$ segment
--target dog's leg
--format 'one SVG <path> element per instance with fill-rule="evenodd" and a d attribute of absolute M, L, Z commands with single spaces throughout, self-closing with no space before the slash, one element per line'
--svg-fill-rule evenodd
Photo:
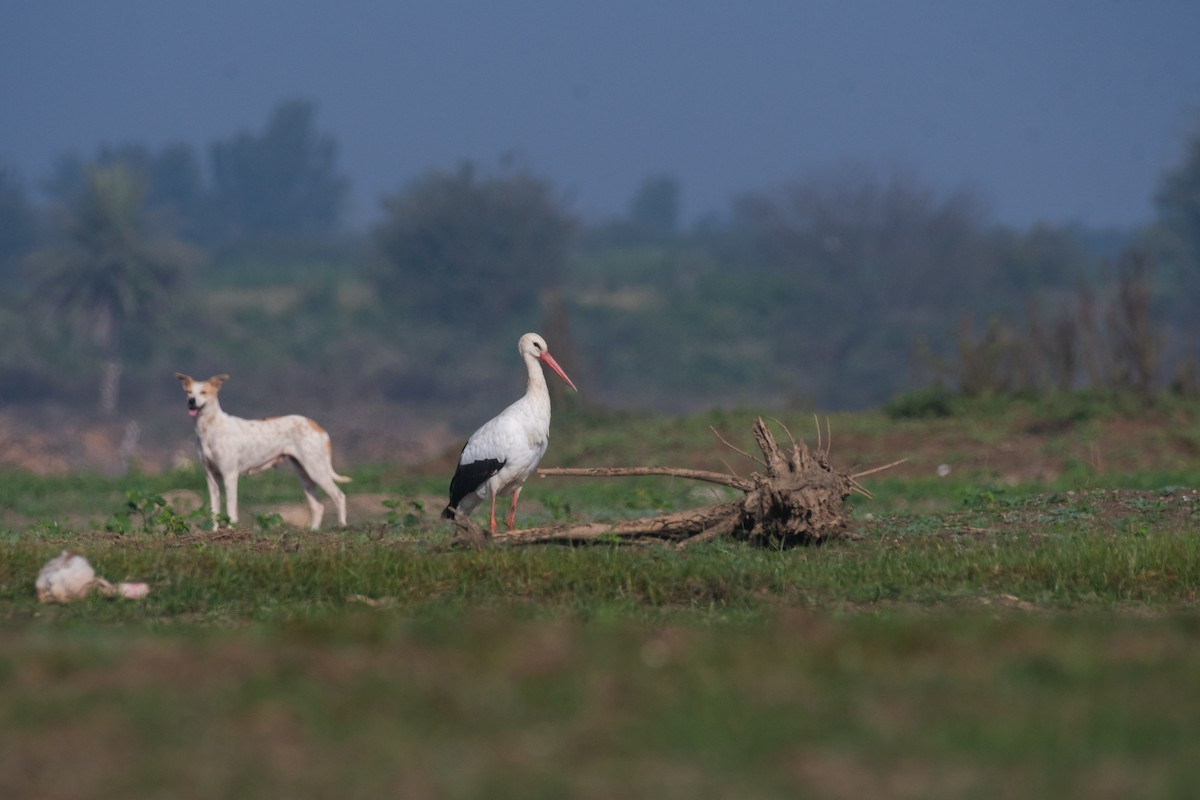
<path fill-rule="evenodd" d="M 301 462 L 296 458 L 290 459 L 298 474 L 310 512 L 310 528 L 315 531 L 319 529 L 325 510 L 322 502 L 316 493 L 316 484 Z"/>
<path fill-rule="evenodd" d="M 332 492 L 331 496 L 333 497 L 337 510 L 339 521 L 339 525 L 344 528 L 347 524 L 347 507 L 345 493 L 337 487 L 336 484 L 331 482 Z"/>
<path fill-rule="evenodd" d="M 239 475 L 235 470 L 230 473 L 224 475 L 224 485 L 226 497 L 226 507 L 231 526 L 236 526 L 238 522 L 238 479 Z"/>
<path fill-rule="evenodd" d="M 317 437 L 310 437 L 299 450 L 296 465 L 302 476 L 308 478 L 309 485 L 306 491 L 310 491 L 314 483 L 322 488 L 327 495 L 333 500 L 337 513 L 339 525 L 344 528 L 347 523 L 346 498 L 337 481 L 331 460 L 328 436 L 323 433 Z"/>
<path fill-rule="evenodd" d="M 332 469 L 328 473 L 320 476 L 319 481 L 321 487 L 334 502 L 337 512 L 340 527 L 345 527 L 347 523 L 346 498 L 344 493 L 332 478 Z"/>
<path fill-rule="evenodd" d="M 314 470 L 314 474 L 310 473 L 312 481 L 316 482 L 329 496 L 337 510 L 337 522 L 342 528 L 346 528 L 346 495 L 334 479 L 334 467 L 323 465 L 318 470 Z"/>
<path fill-rule="evenodd" d="M 210 506 L 212 522 L 212 528 L 214 531 L 219 529 L 220 500 L 220 484 L 217 473 L 206 465 L 205 468 L 205 474 L 210 500 Z"/>

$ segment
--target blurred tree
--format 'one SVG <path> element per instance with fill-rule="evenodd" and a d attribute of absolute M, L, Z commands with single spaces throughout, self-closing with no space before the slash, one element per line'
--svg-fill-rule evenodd
<path fill-rule="evenodd" d="M 199 240 L 206 238 L 211 214 L 208 192 L 204 184 L 200 161 L 194 148 L 187 144 L 177 143 L 168 145 L 151 156 L 145 170 L 149 177 L 146 205 L 169 214 L 169 222 L 173 229 L 190 239 Z"/>
<path fill-rule="evenodd" d="M 581 251 L 593 254 L 608 251 L 649 247 L 658 248 L 679 244 L 680 190 L 678 182 L 674 177 L 664 174 L 646 178 L 631 198 L 625 215 L 587 228 L 583 231 L 578 243 Z"/>
<path fill-rule="evenodd" d="M 756 260 L 774 270 L 785 270 L 839 294 L 854 297 L 857 308 L 881 314 L 901 306 L 937 305 L 960 297 L 984 284 L 990 267 L 983 231 L 981 205 L 975 195 L 965 190 L 942 196 L 901 171 L 881 177 L 868 168 L 842 167 L 785 184 L 773 193 L 749 195 L 735 202 L 735 223 L 751 230 Z"/>
<path fill-rule="evenodd" d="M 993 231 L 984 243 L 992 252 L 991 261 L 995 269 L 987 288 L 1018 298 L 1024 293 L 1050 289 L 1067 289 L 1092 276 L 1100 259 L 1092 256 L 1085 249 L 1080 231 L 1072 227 L 1053 226 L 1036 224 L 1027 230 L 1004 229 Z"/>
<path fill-rule="evenodd" d="M 67 153 L 56 158 L 48 175 L 42 183 L 42 187 L 51 204 L 58 206 L 66 206 L 82 192 L 86 183 L 86 175 L 90 165 L 84 157 L 76 153 Z"/>
<path fill-rule="evenodd" d="M 1018 314 L 1025 310 L 1027 283 L 1016 293 L 1005 273 L 1005 247 L 986 223 L 982 200 L 968 188 L 946 193 L 928 187 L 904 170 L 885 172 L 871 167 L 850 165 L 819 171 L 769 190 L 735 198 L 725 231 L 708 226 L 697 229 L 724 263 L 738 265 L 743 278 L 749 274 L 770 293 L 759 314 L 760 324 L 774 333 L 773 363 L 795 376 L 802 391 L 847 407 L 886 401 L 905 381 L 902 367 L 911 357 L 915 342 L 923 336 L 941 345 L 953 336 L 953 321 L 958 314 Z M 1026 275 L 1043 264 L 1039 253 L 1031 252 Z M 787 343 L 803 340 L 803 349 Z"/>
<path fill-rule="evenodd" d="M 546 182 L 522 170 L 484 176 L 472 163 L 465 163 L 455 172 L 431 172 L 401 193 L 383 198 L 384 219 L 375 233 L 387 266 L 378 273 L 379 287 L 396 301 L 408 303 L 417 313 L 433 315 L 448 324 L 463 326 L 476 333 L 487 333 L 505 319 L 534 319 L 542 294 L 557 287 L 575 225 Z"/>
<path fill-rule="evenodd" d="M 337 146 L 332 137 L 318 133 L 314 127 L 315 107 L 310 101 L 288 100 L 274 108 L 263 134 L 242 133 L 230 140 L 212 145 L 213 204 L 219 215 L 218 224 L 225 235 L 234 238 L 259 235 L 324 234 L 333 232 L 339 224 L 347 195 L 348 182 L 337 170 Z"/>
<path fill-rule="evenodd" d="M 24 186 L 11 170 L 0 167 L 0 284 L 9 282 L 15 277 L 17 265 L 36 244 L 39 233 L 39 224 L 37 212 L 29 199 Z"/>
<path fill-rule="evenodd" d="M 198 260 L 198 253 L 155 226 L 143 203 L 147 189 L 138 176 L 122 165 L 89 168 L 81 193 L 61 212 L 61 240 L 31 254 L 26 261 L 37 285 L 36 296 L 51 313 L 76 323 L 100 353 L 104 363 L 100 395 L 100 410 L 110 416 L 116 409 L 124 345 L 130 333 L 150 325 L 167 304 L 172 289 L 177 285 L 185 268 Z"/>
<path fill-rule="evenodd" d="M 647 178 L 631 200 L 628 215 L 630 223 L 641 232 L 661 238 L 674 236 L 678 229 L 680 213 L 680 187 L 678 181 L 672 176 L 664 174 Z"/>
<path fill-rule="evenodd" d="M 1140 248 L 1151 254 L 1156 264 L 1160 266 L 1159 276 L 1164 292 L 1162 312 L 1190 330 L 1187 336 L 1195 341 L 1196 320 L 1200 320 L 1200 131 L 1187 142 L 1182 163 L 1165 174 L 1155 198 L 1158 222 L 1142 232 Z"/>
<path fill-rule="evenodd" d="M 1155 199 L 1161 223 L 1175 232 L 1187 242 L 1194 258 L 1200 258 L 1200 132 L 1188 142 L 1183 162 L 1178 167 L 1166 173 Z"/>
<path fill-rule="evenodd" d="M 199 161 L 193 147 L 183 143 L 168 144 L 157 152 L 142 144 L 128 143 L 114 146 L 106 145 L 99 148 L 94 158 L 87 160 L 76 154 L 64 155 L 57 160 L 45 185 L 49 198 L 60 205 L 68 205 L 86 190 L 89 171 L 97 167 L 121 166 L 134 175 L 145 186 L 145 204 L 161 215 L 168 217 L 172 228 L 192 239 L 202 238 L 207 220 L 209 203 Z"/>
<path fill-rule="evenodd" d="M 1132 391 L 1146 395 L 1159 388 L 1163 372 L 1162 359 L 1166 337 L 1160 316 L 1153 307 L 1153 264 L 1145 254 L 1135 251 L 1124 254 L 1120 265 L 1115 296 L 1105 321 L 1105 327 L 1110 339 L 1111 379 L 1113 388 Z"/>

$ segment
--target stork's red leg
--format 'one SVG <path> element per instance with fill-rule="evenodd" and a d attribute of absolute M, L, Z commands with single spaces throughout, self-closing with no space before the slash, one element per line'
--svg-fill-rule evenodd
<path fill-rule="evenodd" d="M 491 507 L 490 530 L 493 535 L 496 533 L 496 519 L 495 515 L 496 497 L 495 492 L 492 492 Z"/>
<path fill-rule="evenodd" d="M 514 492 L 512 499 L 510 510 L 507 520 L 507 526 L 510 531 L 514 529 L 515 525 L 515 512 L 517 504 L 517 500 L 522 487 L 518 487 Z"/>

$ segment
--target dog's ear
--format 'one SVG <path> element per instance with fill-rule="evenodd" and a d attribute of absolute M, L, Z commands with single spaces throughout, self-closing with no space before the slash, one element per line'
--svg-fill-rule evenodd
<path fill-rule="evenodd" d="M 218 388 L 231 377 L 227 374 L 219 374 L 209 378 L 208 382 L 215 388 Z"/>
<path fill-rule="evenodd" d="M 192 377 L 182 373 L 175 373 L 175 377 L 183 384 L 185 391 L 194 381 Z"/>

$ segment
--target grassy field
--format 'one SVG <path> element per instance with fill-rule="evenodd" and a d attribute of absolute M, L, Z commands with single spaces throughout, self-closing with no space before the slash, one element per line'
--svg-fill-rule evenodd
<path fill-rule="evenodd" d="M 877 413 L 834 417 L 832 460 L 844 468 L 910 460 L 865 481 L 875 498 L 857 498 L 847 535 L 820 547 L 773 551 L 719 541 L 679 551 L 654 547 L 448 549 L 449 530 L 437 520 L 448 465 L 406 471 L 383 465 L 349 470 L 359 504 L 348 530 L 313 533 L 282 524 L 282 510 L 301 499 L 292 475 L 272 474 L 243 482 L 244 527 L 212 533 L 157 500 L 204 481 L 195 471 L 116 479 L 0 473 L 0 798 L 402 797 L 407 798 L 1190 797 L 1200 777 L 1200 458 L 1200 425 L 1174 405 L 1140 417 L 1021 408 L 935 421 L 889 420 Z M 546 463 L 555 465 L 664 464 L 751 472 L 755 466 L 715 440 L 709 426 L 747 452 L 750 414 L 728 412 L 681 420 L 564 415 Z M 711 490 L 681 481 L 538 479 L 525 491 L 519 522 L 640 516 L 714 502 Z M 41 564 L 65 547 L 85 553 L 105 578 L 150 581 L 151 596 L 140 603 L 99 598 L 67 606 L 39 606 L 32 585 Z M 780 422 L 812 442 L 812 418 L 797 414 Z"/>

